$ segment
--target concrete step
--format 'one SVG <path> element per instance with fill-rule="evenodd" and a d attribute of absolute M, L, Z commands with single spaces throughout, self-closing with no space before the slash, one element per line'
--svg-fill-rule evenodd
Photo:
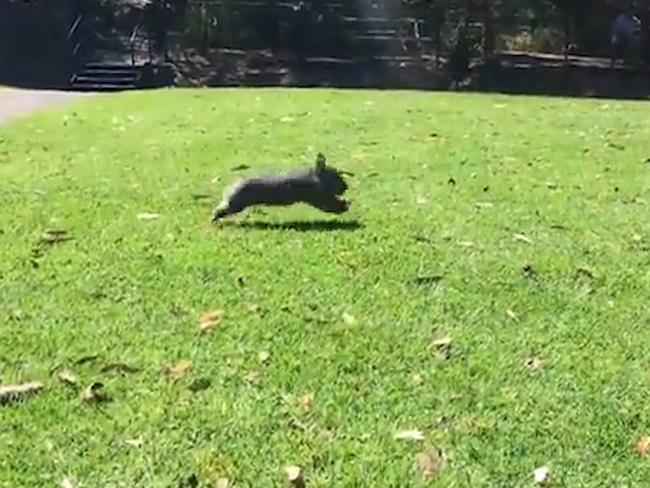
<path fill-rule="evenodd" d="M 132 89 L 137 88 L 141 75 L 138 69 L 129 65 L 108 63 L 104 62 L 90 62 L 85 65 L 72 76 L 70 80 L 70 87 L 72 90 L 95 91 L 110 91 Z"/>
<path fill-rule="evenodd" d="M 86 91 L 90 92 L 115 91 L 119 91 L 132 90 L 138 87 L 134 85 L 115 85 L 103 83 L 84 83 L 82 84 L 73 84 L 69 89 L 73 91 Z"/>

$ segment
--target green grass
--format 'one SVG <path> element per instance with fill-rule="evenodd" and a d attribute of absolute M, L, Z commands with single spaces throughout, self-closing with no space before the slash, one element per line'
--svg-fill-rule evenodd
<path fill-rule="evenodd" d="M 288 464 L 303 466 L 309 487 L 531 486 L 533 469 L 548 464 L 557 487 L 644 486 L 650 478 L 650 463 L 635 452 L 634 443 L 650 430 L 650 309 L 647 304 L 650 281 L 650 152 L 650 114 L 647 104 L 497 96 L 365 91 L 289 90 L 167 90 L 93 98 L 0 127 L 0 383 L 43 380 L 46 389 L 20 403 L 0 407 L 0 487 L 56 486 L 67 476 L 79 487 L 165 487 L 195 475 L 203 487 L 223 475 L 240 487 L 282 486 Z M 299 222 L 337 219 L 303 206 L 248 213 L 220 227 L 209 224 L 210 213 L 223 188 L 237 177 L 311 161 L 320 149 L 332 163 L 355 173 L 350 180 L 352 209 L 338 220 L 360 222 L 359 229 L 301 230 Z M 113 400 L 97 408 L 82 403 L 77 392 L 56 380 L 56 367 L 73 370 L 84 387 L 96 380 L 104 383 Z M 415 460 L 418 453 L 439 447 L 448 459 L 438 476 L 424 481 Z M 216 308 L 227 312 L 219 327 L 199 335 L 198 316 Z M 64 229 L 75 239 L 44 247 L 38 240 L 47 229 Z M 162 368 L 184 358 L 193 366 L 175 382 L 161 375 Z M 141 371 L 124 374 L 101 371 L 111 361 L 136 365 Z M 426 439 L 412 442 L 393 439 L 395 432 L 420 428 Z M 453 340 L 449 358 L 438 355 L 431 343 L 447 335 Z M 208 389 L 192 393 L 189 385 L 202 378 L 211 380 Z M 439 283 L 417 284 L 415 277 L 443 276 Z M 523 364 L 538 355 L 542 367 L 532 371 Z M 139 221 L 141 212 L 160 213 L 159 220 Z M 77 366 L 74 361 L 90 354 L 99 358 Z M 300 405 L 302 395 L 314 394 L 312 405 Z M 192 194 L 208 192 L 213 198 L 197 201 Z M 243 163 L 252 167 L 236 173 L 232 168 Z M 139 438 L 139 447 L 124 443 Z"/>

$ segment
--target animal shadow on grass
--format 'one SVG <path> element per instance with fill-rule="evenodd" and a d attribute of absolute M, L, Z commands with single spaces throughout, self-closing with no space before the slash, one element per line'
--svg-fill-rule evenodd
<path fill-rule="evenodd" d="M 311 220 L 309 221 L 266 222 L 261 221 L 225 222 L 223 224 L 233 227 L 258 230 L 289 230 L 301 232 L 318 232 L 341 231 L 355 231 L 364 227 L 358 220 L 345 221 L 339 220 Z"/>

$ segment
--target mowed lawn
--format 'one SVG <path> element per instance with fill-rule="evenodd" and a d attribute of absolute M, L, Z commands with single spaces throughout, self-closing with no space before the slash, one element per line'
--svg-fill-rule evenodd
<path fill-rule="evenodd" d="M 556 487 L 644 486 L 650 478 L 643 437 L 650 434 L 650 109 L 645 103 L 388 91 L 285 90 L 183 90 L 178 89 L 94 97 L 3 126 L 0 135 L 0 385 L 43 381 L 41 392 L 0 407 L 0 487 L 32 486 L 119 487 L 213 486 L 221 477 L 238 487 L 283 486 L 289 464 L 301 467 L 308 487 L 532 486 L 534 469 L 547 465 Z M 320 150 L 332 164 L 349 171 L 351 211 L 343 216 L 325 215 L 305 206 L 252 211 L 215 226 L 209 216 L 224 187 L 239 177 L 311 163 Z M 90 405 L 79 396 L 92 382 L 102 383 L 110 401 Z M 201 331 L 201 316 L 213 311 L 212 321 Z"/>

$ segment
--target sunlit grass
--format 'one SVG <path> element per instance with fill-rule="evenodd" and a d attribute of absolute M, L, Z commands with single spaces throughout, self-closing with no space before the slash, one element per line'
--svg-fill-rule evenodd
<path fill-rule="evenodd" d="M 534 468 L 547 464 L 559 486 L 641 486 L 650 475 L 650 467 L 634 450 L 635 441 L 650 430 L 650 367 L 647 300 L 649 283 L 650 117 L 646 104 L 515 97 L 397 92 L 391 91 L 263 90 L 167 90 L 97 97 L 0 127 L 0 383 L 44 380 L 46 390 L 17 404 L 0 407 L 0 486 L 57 486 L 66 476 L 79 486 L 174 486 L 194 478 L 205 486 L 224 475 L 238 486 L 281 486 L 286 464 L 302 466 L 309 486 L 529 486 Z M 251 212 L 220 226 L 210 225 L 210 214 L 224 187 L 240 176 L 311 163 L 317 151 L 325 152 L 330 163 L 355 174 L 350 180 L 351 212 L 341 217 L 322 214 L 306 206 Z M 63 368 L 79 376 L 81 388 L 101 381 L 114 400 L 98 408 L 84 404 L 75 390 L 56 379 Z M 442 449 L 448 459 L 433 482 L 424 480 L 416 462 L 417 453 Z M 216 327 L 200 335 L 199 316 L 210 309 L 226 312 Z M 175 381 L 164 376 L 163 368 L 184 359 L 192 366 Z M 49 230 L 65 230 L 74 240 L 43 245 L 42 234 Z M 395 441 L 396 431 L 421 429 L 424 441 Z M 102 372 L 110 362 L 139 367 L 134 373 Z M 450 350 L 439 351 L 435 340 L 450 338 Z M 137 219 L 140 213 L 160 214 L 156 220 Z"/>

